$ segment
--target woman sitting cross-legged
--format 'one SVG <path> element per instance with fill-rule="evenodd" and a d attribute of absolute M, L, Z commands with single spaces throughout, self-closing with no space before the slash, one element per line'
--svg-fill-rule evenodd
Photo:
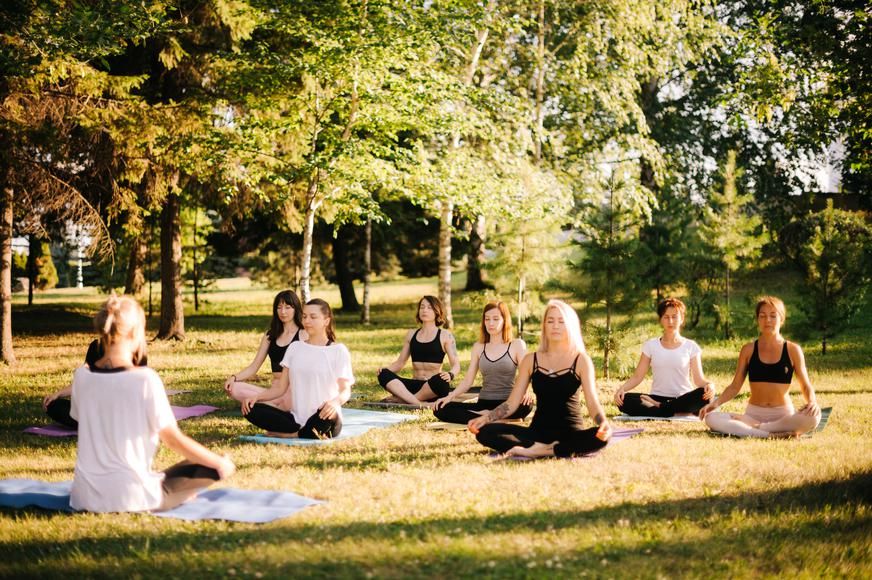
<path fill-rule="evenodd" d="M 658 305 L 657 312 L 664 333 L 661 337 L 648 340 L 642 347 L 642 354 L 634 374 L 615 393 L 614 400 L 620 411 L 628 415 L 641 416 L 671 417 L 677 414 L 696 414 L 714 395 L 713 385 L 704 376 L 701 363 L 701 350 L 695 341 L 680 336 L 686 308 L 683 302 L 674 298 L 667 298 Z M 653 382 L 650 394 L 627 393 L 642 382 L 650 366 L 653 376 Z"/>
<path fill-rule="evenodd" d="M 792 437 L 801 435 L 816 428 L 820 421 L 821 412 L 816 400 L 815 393 L 808 376 L 803 352 L 800 346 L 783 338 L 779 330 L 787 317 L 783 302 L 776 297 L 766 296 L 760 299 L 756 306 L 757 322 L 760 334 L 758 339 L 743 346 L 740 352 L 736 372 L 732 382 L 719 396 L 700 411 L 699 415 L 713 431 L 741 437 Z M 747 375 L 750 387 L 750 398 L 744 413 L 713 412 L 722 404 L 730 400 L 740 392 Z M 799 411 L 795 410 L 789 395 L 790 385 L 795 371 L 806 403 Z"/>
<path fill-rule="evenodd" d="M 242 370 L 231 376 L 225 381 L 224 388 L 228 396 L 237 401 L 252 397 L 267 389 L 244 381 L 256 376 L 265 359 L 269 356 L 272 375 L 272 386 L 281 378 L 282 368 L 280 364 L 290 344 L 307 338 L 302 326 L 302 304 L 296 293 L 291 290 L 283 290 L 276 295 L 273 302 L 271 324 L 261 341 L 260 345 L 252 363 Z M 287 395 L 269 402 L 274 406 L 284 410 L 289 410 L 290 402 Z"/>
<path fill-rule="evenodd" d="M 112 296 L 105 302 L 95 318 L 103 346 L 103 355 L 91 365 L 82 366 L 75 372 L 72 385 L 71 416 L 78 421 L 77 456 L 70 503 L 74 509 L 98 512 L 120 512 L 170 509 L 195 496 L 197 492 L 235 472 L 233 461 L 210 451 L 181 432 L 178 427 L 161 380 L 151 368 L 135 366 L 145 351 L 145 314 L 134 298 Z M 160 441 L 183 456 L 185 460 L 161 472 L 152 471 L 152 463 Z"/>
<path fill-rule="evenodd" d="M 501 453 L 530 457 L 558 456 L 563 457 L 588 454 L 604 447 L 611 435 L 611 429 L 597 398 L 593 364 L 585 350 L 578 316 L 572 308 L 562 301 L 550 300 L 547 305 L 542 321 L 542 332 L 538 351 L 524 356 L 510 398 L 498 407 L 469 422 L 469 429 L 482 444 Z M 493 422 L 509 416 L 518 408 L 531 382 L 536 396 L 537 408 L 529 427 Z M 582 390 L 589 413 L 598 426 L 588 429 L 583 429 L 580 396 Z"/>
<path fill-rule="evenodd" d="M 334 318 L 328 303 L 320 299 L 312 299 L 303 307 L 302 324 L 308 335 L 307 340 L 294 342 L 289 345 L 281 363 L 283 369 L 278 381 L 271 387 L 243 400 L 241 410 L 246 419 L 273 437 L 320 439 L 339 436 L 342 426 L 341 406 L 350 398 L 350 389 L 355 380 L 352 372 L 350 354 L 345 345 L 335 342 Z M 290 409 L 285 410 L 274 405 L 276 400 L 288 400 Z"/>
<path fill-rule="evenodd" d="M 416 319 L 421 327 L 407 332 L 401 352 L 395 361 L 386 367 L 379 369 L 378 376 L 378 383 L 394 396 L 397 402 L 423 406 L 432 406 L 427 402 L 448 395 L 450 389 L 450 382 L 460 371 L 460 365 L 453 334 L 449 331 L 441 328 L 445 323 L 442 302 L 434 296 L 427 295 L 421 298 L 417 306 Z M 410 379 L 401 377 L 397 374 L 411 356 L 414 377 Z M 447 353 L 452 370 L 446 372 L 442 371 L 442 364 Z"/>
<path fill-rule="evenodd" d="M 441 421 L 453 423 L 466 424 L 486 411 L 493 409 L 510 397 L 519 362 L 526 353 L 526 347 L 522 339 L 513 339 L 510 313 L 505 302 L 489 302 L 483 309 L 479 341 L 473 344 L 470 365 L 466 375 L 461 383 L 446 396 L 437 400 L 434 406 L 434 415 Z M 479 370 L 481 371 L 483 387 L 476 402 L 459 402 L 454 399 L 467 392 L 472 385 Z M 532 409 L 530 396 L 526 396 L 517 410 L 505 419 L 522 419 L 528 415 Z"/>

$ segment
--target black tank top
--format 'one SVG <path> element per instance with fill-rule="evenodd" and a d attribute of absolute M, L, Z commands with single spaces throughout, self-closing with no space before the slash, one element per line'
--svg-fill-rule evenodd
<path fill-rule="evenodd" d="M 539 367 L 536 353 L 534 353 L 534 361 L 532 377 L 533 390 L 536 396 L 536 410 L 530 426 L 535 432 L 545 434 L 558 434 L 567 430 L 581 429 L 582 419 L 580 402 L 581 380 L 575 371 L 578 354 L 569 368 L 547 373 Z"/>
<path fill-rule="evenodd" d="M 278 345 L 275 340 L 271 339 L 269 341 L 268 355 L 270 359 L 272 372 L 282 372 L 282 368 L 280 364 L 281 360 L 283 359 L 287 349 L 291 344 L 299 339 L 300 330 L 298 329 L 290 342 L 286 345 L 282 346 Z"/>
<path fill-rule="evenodd" d="M 790 359 L 788 351 L 787 341 L 785 339 L 780 360 L 772 364 L 762 362 L 759 357 L 758 348 L 758 341 L 755 339 L 753 352 L 748 365 L 748 373 L 749 381 L 754 382 L 766 382 L 780 384 L 790 384 L 792 379 L 794 368 Z"/>
<path fill-rule="evenodd" d="M 422 343 L 417 340 L 417 336 L 420 329 L 415 331 L 410 341 L 410 354 L 413 362 L 443 363 L 445 353 L 441 344 L 441 329 L 437 329 L 436 337 L 431 341 L 426 343 Z"/>

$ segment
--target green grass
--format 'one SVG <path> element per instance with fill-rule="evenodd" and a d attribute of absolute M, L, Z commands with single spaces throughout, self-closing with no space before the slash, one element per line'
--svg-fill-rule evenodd
<path fill-rule="evenodd" d="M 872 432 L 868 410 L 872 401 L 872 362 L 868 313 L 822 357 L 817 344 L 802 342 L 820 403 L 835 408 L 826 431 L 799 441 L 753 441 L 713 438 L 696 424 L 644 424 L 646 432 L 589 460 L 524 463 L 492 462 L 468 432 L 434 432 L 422 426 L 433 418 L 421 411 L 420 420 L 316 449 L 242 444 L 235 436 L 255 432 L 221 391 L 223 378 L 248 364 L 266 326 L 273 293 L 232 281 L 207 294 L 200 313 L 186 312 L 187 341 L 151 344 L 148 358 L 169 387 L 194 391 L 174 398 L 176 404 L 214 403 L 223 411 L 181 423 L 184 431 L 219 451 L 231 453 L 239 468 L 229 486 L 289 490 L 328 502 L 267 525 L 167 520 L 137 514 L 63 515 L 35 510 L 0 510 L 0 577 L 71 576 L 118 577 L 433 577 L 475 576 L 494 577 L 870 577 L 872 573 Z M 31 308 L 16 297 L 14 312 L 16 367 L 0 369 L 0 478 L 71 479 L 76 443 L 26 435 L 20 429 L 42 421 L 41 396 L 66 384 L 91 338 L 89 318 L 102 296 L 89 289 L 41 293 Z M 378 284 L 374 289 L 373 326 L 362 327 L 354 316 L 338 315 L 339 338 L 349 346 L 357 379 L 355 398 L 383 397 L 374 377 L 375 369 L 395 358 L 403 332 L 413 322 L 414 302 L 422 293 L 435 293 L 434 279 Z M 728 342 L 703 329 L 689 334 L 703 346 L 705 372 L 722 388 L 731 377 L 739 347 L 753 329 L 747 322 L 738 325 L 744 335 Z M 478 307 L 458 294 L 455 301 L 458 341 L 465 368 L 476 331 Z M 654 317 L 637 316 L 625 348 L 635 360 L 641 340 L 658 332 Z M 620 379 L 597 383 L 608 414 L 617 413 L 610 398 Z M 164 449 L 157 455 L 158 468 L 177 460 Z M 339 293 L 328 287 L 315 292 L 335 304 Z M 750 314 L 749 302 L 737 299 L 739 319 Z M 786 296 L 791 318 L 799 318 L 793 295 Z M 744 396 L 726 408 L 741 410 Z M 754 290 L 767 289 L 757 280 Z"/>

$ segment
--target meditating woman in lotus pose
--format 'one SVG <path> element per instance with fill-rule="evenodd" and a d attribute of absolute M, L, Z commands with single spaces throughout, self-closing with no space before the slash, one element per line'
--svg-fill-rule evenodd
<path fill-rule="evenodd" d="M 736 371 L 732 383 L 716 398 L 700 411 L 699 415 L 713 431 L 741 437 L 795 437 L 815 429 L 820 421 L 821 414 L 812 385 L 808 376 L 803 352 L 799 345 L 783 338 L 780 331 L 787 315 L 783 302 L 776 297 L 763 296 L 756 305 L 757 322 L 760 334 L 758 339 L 743 346 L 740 352 Z M 742 388 L 747 375 L 750 387 L 750 398 L 744 413 L 714 412 L 719 406 L 735 397 Z M 790 385 L 795 372 L 806 403 L 799 411 L 795 410 L 789 395 Z"/>
<path fill-rule="evenodd" d="M 437 297 L 428 295 L 421 298 L 417 306 L 416 319 L 421 326 L 407 332 L 401 352 L 395 361 L 388 366 L 380 369 L 378 375 L 379 384 L 393 395 L 397 401 L 413 405 L 428 406 L 427 402 L 449 395 L 450 382 L 460 371 L 460 365 L 453 333 L 442 328 L 445 322 L 442 303 Z M 411 356 L 412 363 L 413 379 L 402 378 L 397 374 Z M 447 373 L 441 370 L 446 353 L 452 368 Z"/>
<path fill-rule="evenodd" d="M 350 389 L 355 380 L 352 372 L 350 354 L 345 345 L 336 342 L 333 313 L 328 303 L 320 299 L 312 299 L 303 307 L 302 324 L 308 335 L 306 340 L 294 342 L 289 345 L 280 364 L 283 368 L 279 379 L 268 389 L 257 392 L 242 401 L 242 414 L 253 424 L 265 430 L 273 437 L 320 439 L 338 436 L 342 428 L 342 405 L 350 398 Z M 289 401 L 289 409 L 279 408 L 273 403 L 278 400 Z"/>
<path fill-rule="evenodd" d="M 641 416 L 671 417 L 676 414 L 696 414 L 714 394 L 714 387 L 704 376 L 701 363 L 701 349 L 694 341 L 681 336 L 680 330 L 685 318 L 686 307 L 682 301 L 675 298 L 667 298 L 658 305 L 657 312 L 664 333 L 661 337 L 651 339 L 644 343 L 641 356 L 634 374 L 615 393 L 614 400 L 620 411 L 628 415 Z M 652 370 L 653 382 L 650 395 L 627 392 L 640 385 L 650 366 Z"/>
<path fill-rule="evenodd" d="M 224 388 L 229 397 L 240 402 L 263 392 L 265 388 L 245 382 L 243 382 L 256 376 L 267 356 L 270 360 L 272 373 L 272 385 L 276 384 L 282 373 L 281 362 L 289 345 L 300 340 L 305 340 L 307 336 L 302 327 L 302 304 L 297 295 L 291 290 L 283 290 L 274 297 L 270 327 L 263 337 L 254 359 L 250 365 L 225 380 Z M 286 411 L 290 409 L 290 402 L 287 396 L 270 402 L 270 404 Z"/>
<path fill-rule="evenodd" d="M 76 465 L 71 494 L 71 505 L 74 509 L 101 512 L 164 510 L 175 507 L 218 480 L 229 476 L 236 470 L 233 462 L 210 451 L 181 432 L 178 427 L 160 378 L 152 369 L 136 366 L 136 359 L 145 353 L 145 318 L 143 310 L 133 298 L 112 296 L 105 302 L 95 319 L 95 325 L 100 333 L 104 354 L 91 365 L 84 365 L 75 372 L 72 385 L 71 414 L 78 423 L 78 441 Z M 183 456 L 185 460 L 161 472 L 152 471 L 152 463 L 160 441 Z"/>
<path fill-rule="evenodd" d="M 594 452 L 605 446 L 611 435 L 611 429 L 597 397 L 593 364 L 584 347 L 578 316 L 572 308 L 562 301 L 550 300 L 543 316 L 539 350 L 526 355 L 522 361 L 509 399 L 498 407 L 468 422 L 469 429 L 482 444 L 501 453 L 531 457 L 559 456 L 566 457 Z M 536 396 L 537 408 L 530 427 L 493 422 L 509 416 L 517 410 L 531 382 Z M 588 429 L 583 429 L 580 396 L 582 392 L 590 415 L 598 426 Z"/>
<path fill-rule="evenodd" d="M 526 345 L 522 339 L 513 339 L 510 313 L 506 304 L 501 301 L 488 303 L 484 308 L 481 319 L 479 340 L 472 347 L 470 366 L 463 380 L 457 388 L 435 402 L 434 415 L 443 422 L 466 424 L 486 411 L 495 408 L 509 397 L 517 373 L 518 363 L 526 353 Z M 470 389 L 480 369 L 483 385 L 477 402 L 460 402 L 454 400 Z M 528 395 L 515 412 L 505 419 L 522 419 L 528 415 L 532 408 L 531 399 Z"/>

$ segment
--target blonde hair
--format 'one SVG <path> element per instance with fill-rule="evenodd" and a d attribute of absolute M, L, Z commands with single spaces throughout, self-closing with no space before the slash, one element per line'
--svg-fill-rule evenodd
<path fill-rule="evenodd" d="M 542 319 L 540 343 L 538 351 L 544 353 L 548 353 L 550 346 L 546 330 L 546 323 L 548 312 L 552 309 L 556 309 L 563 317 L 570 343 L 574 350 L 580 353 L 586 351 L 581 330 L 580 320 L 575 310 L 563 301 L 553 299 L 548 301 Z"/>
<path fill-rule="evenodd" d="M 786 309 L 782 300 L 773 296 L 761 296 L 758 301 L 755 308 L 755 317 L 759 317 L 760 311 L 764 305 L 768 305 L 774 308 L 780 317 L 782 323 L 786 321 Z"/>
<path fill-rule="evenodd" d="M 503 327 L 501 333 L 502 341 L 509 344 L 513 338 L 513 333 L 511 317 L 508 307 L 503 301 L 497 301 L 486 304 L 483 310 L 481 319 L 480 328 L 479 342 L 484 343 L 489 343 L 490 336 L 485 325 L 485 315 L 490 311 L 495 309 L 499 311 L 503 319 Z"/>
<path fill-rule="evenodd" d="M 119 339 L 129 340 L 133 346 L 133 362 L 136 366 L 142 360 L 146 353 L 145 328 L 145 315 L 143 309 L 135 299 L 129 296 L 119 296 L 112 294 L 103 304 L 94 319 L 95 329 L 100 336 L 100 341 L 104 350 Z"/>

